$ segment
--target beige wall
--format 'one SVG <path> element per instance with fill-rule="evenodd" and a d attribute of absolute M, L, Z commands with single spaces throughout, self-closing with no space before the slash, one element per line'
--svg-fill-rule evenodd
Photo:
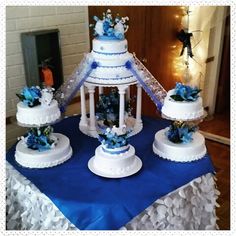
<path fill-rule="evenodd" d="M 204 106 L 209 108 L 209 114 L 212 115 L 214 114 L 215 108 L 220 68 L 222 51 L 223 44 L 224 32 L 225 21 L 227 14 L 227 7 L 223 6 L 193 6 L 189 8 L 191 12 L 189 22 L 189 31 L 191 32 L 195 30 L 201 30 L 201 33 L 193 33 L 194 37 L 194 43 L 198 43 L 197 47 L 193 51 L 195 59 L 198 63 L 192 62 L 193 69 L 190 64 L 190 70 L 193 74 L 192 73 L 193 80 L 192 82 L 200 86 L 203 91 L 202 94 Z M 206 63 L 207 58 L 214 58 L 210 62 Z"/>
<path fill-rule="evenodd" d="M 88 52 L 89 48 L 88 17 L 88 7 L 82 6 L 59 6 L 61 7 L 53 6 L 31 6 L 29 7 L 7 7 L 6 10 L 6 117 L 15 116 L 16 110 L 16 104 L 18 100 L 15 94 L 19 92 L 26 83 L 20 37 L 20 33 L 37 30 L 58 28 L 60 32 L 61 47 L 64 78 L 65 79 L 72 73 L 76 65 L 81 61 L 84 52 Z"/>

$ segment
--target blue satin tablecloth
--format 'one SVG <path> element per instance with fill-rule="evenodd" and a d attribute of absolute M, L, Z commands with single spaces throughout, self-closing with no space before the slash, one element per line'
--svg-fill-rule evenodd
<path fill-rule="evenodd" d="M 99 144 L 98 140 L 84 135 L 80 132 L 78 127 L 79 121 L 79 116 L 74 116 L 63 120 L 54 126 L 54 131 L 64 134 L 70 139 L 73 150 L 73 155 L 71 159 L 61 165 L 52 168 L 44 169 L 28 169 L 19 166 L 14 159 L 15 145 L 7 152 L 7 161 L 15 167 L 21 174 L 27 178 L 56 205 L 61 212 L 78 228 L 82 230 L 116 230 L 123 226 L 149 206 L 157 199 L 171 192 L 194 179 L 209 172 L 215 172 L 209 154 L 200 160 L 188 163 L 177 163 L 162 159 L 155 155 L 152 150 L 152 145 L 155 133 L 169 125 L 169 121 L 143 118 L 144 128 L 140 133 L 130 139 L 130 143 L 135 147 L 137 156 L 141 157 L 143 164 L 142 169 L 136 174 L 129 177 L 118 179 L 109 179 L 97 176 L 90 172 L 87 166 L 89 159 L 94 155 L 95 149 Z"/>

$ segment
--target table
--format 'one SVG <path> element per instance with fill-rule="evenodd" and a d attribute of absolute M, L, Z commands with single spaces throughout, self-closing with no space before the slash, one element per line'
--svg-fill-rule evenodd
<path fill-rule="evenodd" d="M 52 174 L 57 175 L 59 179 L 53 179 L 60 181 L 62 177 L 58 173 L 66 174 L 62 171 L 66 168 L 69 176 L 68 168 L 71 164 L 76 165 L 77 163 L 75 158 L 60 166 L 46 170 L 29 170 L 16 165 L 12 156 L 14 152 L 14 146 L 8 154 L 7 171 L 7 229 L 53 229 L 60 229 L 64 230 L 75 229 L 107 229 L 147 230 L 158 229 L 217 229 L 215 209 L 217 199 L 219 192 L 215 187 L 215 182 L 213 172 L 211 168 L 205 169 L 201 172 L 192 169 L 191 173 L 195 171 L 195 175 L 191 176 L 184 185 L 179 183 L 174 185 L 172 191 L 159 191 L 161 183 L 153 182 L 151 186 L 153 189 L 149 188 L 150 183 L 146 182 L 146 192 L 142 192 L 146 199 L 133 199 L 135 208 L 141 205 L 145 206 L 142 211 L 138 210 L 138 214 L 134 214 L 136 209 L 127 209 L 128 213 L 129 219 L 124 215 L 125 220 L 120 223 L 105 221 L 106 225 L 101 223 L 87 227 L 78 227 L 78 225 L 84 225 L 80 221 L 86 221 L 87 215 L 92 208 L 80 209 L 76 214 L 85 214 L 78 218 L 69 217 L 64 205 L 59 204 L 60 200 L 64 204 L 68 201 L 74 200 L 70 195 L 68 199 L 59 199 L 63 197 L 58 195 L 59 192 L 50 192 L 43 181 L 35 182 L 37 187 L 31 182 L 36 180 L 32 177 L 38 174 L 37 179 L 43 179 L 42 173 L 52 179 Z M 72 147 L 76 153 L 76 143 L 70 135 L 69 129 L 73 130 L 80 117 L 72 117 L 55 127 L 56 131 L 60 131 L 71 138 Z M 183 165 L 170 163 L 155 156 L 155 161 L 162 165 L 163 171 L 166 165 L 174 165 L 175 171 L 170 178 L 171 182 L 176 180 L 175 172 L 178 173 L 178 168 L 185 170 L 182 174 L 183 176 L 188 168 L 198 167 L 199 162 Z M 152 136 L 152 140 L 147 140 L 151 144 L 154 138 L 154 134 L 157 130 L 166 126 L 166 121 L 156 121 L 144 118 L 144 130 L 149 128 L 148 133 Z M 117 182 L 104 180 L 103 178 L 95 176 L 87 170 L 83 170 L 85 173 L 76 176 L 81 176 L 85 175 L 93 181 L 101 181 L 105 188 L 108 183 L 112 186 L 119 186 L 122 192 L 121 186 L 132 180 L 130 179 L 123 179 Z M 146 152 L 149 158 L 142 158 L 144 165 L 143 172 L 133 176 L 132 181 L 136 181 L 146 176 L 145 172 L 149 167 L 149 162 L 152 154 Z M 88 203 L 97 209 L 101 203 L 101 199 L 96 201 Z M 201 164 L 211 167 L 208 158 L 202 159 Z M 100 210 L 109 209 L 109 199 L 104 202 L 106 208 L 101 208 Z M 117 203 L 117 211 L 122 206 Z M 141 147 L 137 147 L 137 151 L 139 154 Z M 132 190 L 125 198 L 133 194 Z M 83 139 L 78 139 L 81 145 Z M 77 170 L 82 172 L 78 165 Z M 83 192 L 86 192 L 85 186 L 79 185 L 85 188 Z M 140 135 L 146 135 L 142 131 Z M 115 197 L 112 201 L 118 201 Z M 77 201 L 75 206 L 81 203 Z M 84 141 L 87 137 L 82 136 Z M 153 128 L 153 123 L 157 126 Z M 138 136 L 137 140 L 143 136 Z M 91 142 L 89 146 L 94 146 Z M 71 169 L 72 172 L 77 169 Z M 120 191 L 112 189 L 111 191 Z M 78 160 L 82 161 L 82 157 Z M 27 174 L 27 178 L 23 176 Z M 90 156 L 85 161 L 86 163 Z"/>

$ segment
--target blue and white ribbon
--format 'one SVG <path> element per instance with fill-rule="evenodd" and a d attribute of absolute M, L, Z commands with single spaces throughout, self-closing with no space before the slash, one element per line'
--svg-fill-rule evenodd
<path fill-rule="evenodd" d="M 58 101 L 61 112 L 65 112 L 65 109 L 69 103 L 73 98 L 76 94 L 85 81 L 89 76 L 93 70 L 97 68 L 98 64 L 98 63 L 88 56 L 90 55 L 86 55 L 79 65 L 74 71 L 70 77 L 67 80 L 56 92 L 54 96 L 57 101 Z"/>
<path fill-rule="evenodd" d="M 154 77 L 138 59 L 138 58 L 134 56 L 134 61 L 127 61 L 125 65 L 127 69 L 131 71 L 134 76 L 135 76 L 142 87 L 150 97 L 160 111 L 161 111 L 163 104 L 165 96 L 166 98 L 167 93 L 166 91 L 161 85 Z"/>

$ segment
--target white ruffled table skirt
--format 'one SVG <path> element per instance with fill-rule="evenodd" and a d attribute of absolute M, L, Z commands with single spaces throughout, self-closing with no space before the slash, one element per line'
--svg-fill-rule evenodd
<path fill-rule="evenodd" d="M 216 189 L 215 178 L 213 174 L 210 173 L 195 179 L 189 183 L 161 198 L 157 200 L 140 214 L 127 223 L 121 230 L 213 230 L 218 229 L 215 207 L 220 207 L 216 201 L 220 192 Z M 51 201 L 48 197 L 39 191 L 36 186 L 22 175 L 6 161 L 6 171 L 7 175 L 6 186 L 6 190 L 7 198 L 6 203 L 7 213 L 6 217 L 7 225 L 7 230 L 78 230 L 60 211 Z"/>

